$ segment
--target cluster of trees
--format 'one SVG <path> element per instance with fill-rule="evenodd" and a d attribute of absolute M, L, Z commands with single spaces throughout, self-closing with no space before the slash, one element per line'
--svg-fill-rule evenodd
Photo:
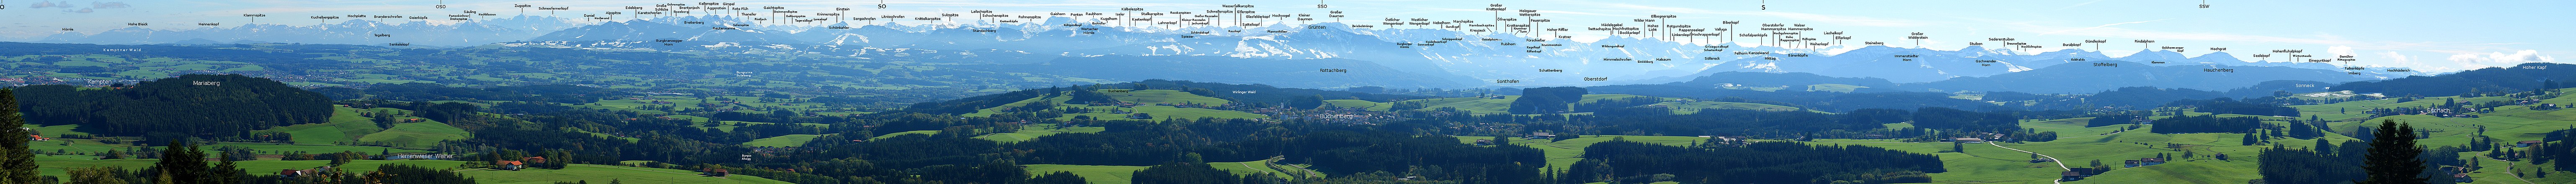
<path fill-rule="evenodd" d="M 1746 102 L 1801 107 L 1814 110 L 1833 112 L 1875 108 L 1896 109 L 1910 109 L 1924 107 L 1938 107 L 1960 109 L 1999 110 L 2010 110 L 2003 106 L 1979 101 L 1951 98 L 1952 94 L 1935 92 L 1910 92 L 1884 91 L 1843 93 L 1839 92 L 1786 90 L 1774 91 L 1765 91 L 1713 88 L 1700 86 L 1652 85 L 1618 85 L 1585 87 L 1596 93 L 1611 94 L 1626 94 L 1663 97 L 1678 97 L 1704 99 L 1720 99 L 1727 102 Z M 1865 91 L 1878 88 L 1861 88 Z"/>
<path fill-rule="evenodd" d="M 1535 124 L 1591 125 L 1595 131 L 1610 134 L 1652 135 L 1734 135 L 1738 136 L 1761 135 L 1784 137 L 1795 137 L 1801 134 L 1832 130 L 1855 131 L 1873 131 L 1884 128 L 1884 123 L 1903 122 L 1907 114 L 1902 110 L 1871 110 L 1876 113 L 1831 114 L 1800 111 L 1775 112 L 1733 109 L 1705 109 L 1689 114 L 1671 114 L 1671 110 L 1652 107 L 1630 107 L 1603 110 L 1591 115 L 1575 115 L 1564 119 L 1562 123 L 1552 123 L 1540 122 Z M 1541 130 L 1555 130 L 1548 127 L 1532 127 Z"/>
<path fill-rule="evenodd" d="M 1758 142 L 1737 146 L 1712 141 L 1688 147 L 1651 144 L 1615 139 L 1586 147 L 1582 160 L 1567 168 L 1557 183 L 1582 183 L 1615 180 L 1619 183 L 1641 183 L 1671 181 L 1686 183 L 1801 183 L 1818 184 L 1841 183 L 1917 183 L 1932 182 L 1929 173 L 1946 172 L 1938 156 L 1863 146 L 1822 146 L 1791 142 Z"/>
<path fill-rule="evenodd" d="M 118 166 L 104 166 L 68 169 L 67 177 L 36 180 L 33 174 L 34 165 L 30 163 L 23 168 L 29 172 L 25 179 L 6 177 L 10 183 L 52 183 L 56 182 L 82 184 L 165 183 L 252 184 L 362 184 L 385 183 L 452 184 L 467 184 L 476 183 L 473 179 L 446 169 L 402 164 L 390 164 L 380 165 L 373 171 L 361 173 L 352 173 L 343 168 L 317 169 L 318 173 L 298 176 L 268 175 L 255 175 L 239 167 L 232 158 L 210 164 L 201 146 L 183 142 L 171 142 L 171 149 L 166 149 L 159 153 L 162 157 L 151 166 L 132 171 Z M 221 155 L 247 155 L 246 149 L 223 149 Z M 338 166 L 338 161 L 329 166 Z"/>
<path fill-rule="evenodd" d="M 1512 114 L 1538 114 L 1571 112 L 1568 105 L 1582 100 L 1582 96 L 1589 93 L 1585 88 L 1577 87 L 1540 87 L 1522 89 L 1522 94 L 1509 105 L 1508 112 Z"/>
<path fill-rule="evenodd" d="M 2177 116 L 2154 120 L 2155 127 L 2150 128 L 2150 132 L 2161 134 L 2196 133 L 2250 133 L 2264 125 L 2259 118 L 2247 117 L 2219 117 L 2215 115 L 2187 116 Z"/>
<path fill-rule="evenodd" d="M 1926 107 L 1916 110 L 1912 115 L 1911 119 L 1915 127 L 1934 129 L 1953 129 L 1983 132 L 2013 132 L 2024 129 L 2019 127 L 2019 116 L 2006 112 L 1979 112 L 1955 109 L 1935 107 Z"/>
<path fill-rule="evenodd" d="M 541 85 L 505 86 L 482 88 L 454 87 L 431 83 L 406 83 L 402 84 L 379 84 L 360 90 L 376 99 L 410 101 L 460 100 L 517 101 L 568 103 L 592 103 L 604 98 L 619 96 L 622 92 L 607 89 L 572 85 L 551 84 Z M 316 88 L 316 91 L 343 91 L 335 87 Z"/>
<path fill-rule="evenodd" d="M 1385 172 L 1412 173 L 1430 180 L 1455 181 L 1479 181 L 1469 183 L 1519 183 L 1540 180 L 1537 170 L 1546 161 L 1538 150 L 1525 147 L 1481 147 L 1458 143 L 1458 138 L 1394 132 L 1299 121 L 1276 123 L 1253 120 L 1222 120 L 1210 119 L 1162 121 L 1116 120 L 1059 122 L 1105 127 L 1109 131 L 1087 134 L 1060 134 L 1007 144 L 974 138 L 993 119 L 914 114 L 904 117 L 924 117 L 923 121 L 941 123 L 934 125 L 882 125 L 872 128 L 848 127 L 799 147 L 801 151 L 757 159 L 795 159 L 787 161 L 767 161 L 753 165 L 763 168 L 837 168 L 802 173 L 823 176 L 797 183 L 831 183 L 908 180 L 922 170 L 956 177 L 921 177 L 926 180 L 961 181 L 989 178 L 965 176 L 1028 176 L 1010 165 L 1032 164 L 1109 165 L 1175 167 L 1140 173 L 1135 178 L 1141 183 L 1151 181 L 1232 183 L 1278 179 L 1267 175 L 1250 178 L 1232 175 L 1212 175 L 1194 170 L 1208 167 L 1203 163 L 1262 160 L 1280 157 L 1279 162 L 1311 164 L 1311 169 L 1326 173 Z M 870 132 L 899 132 L 901 127 L 940 127 L 940 134 L 912 134 L 860 141 L 818 141 L 857 139 L 874 135 Z M 868 158 L 864 160 L 834 160 L 821 158 Z M 1003 167 L 986 166 L 1004 161 Z M 1441 170 L 1415 170 L 1435 167 Z"/>
<path fill-rule="evenodd" d="M 2568 144 L 2575 141 L 2567 141 L 2569 134 L 2576 133 L 2576 129 L 2549 132 L 2546 136 L 2543 144 L 2536 144 L 2526 149 L 2528 153 L 2530 162 L 2534 164 L 2556 163 L 2564 166 L 2556 166 L 2552 169 L 2563 170 L 2576 169 L 2576 164 L 2568 164 L 2571 163 L 2576 163 L 2576 144 Z M 2498 150 L 2496 153 L 2503 154 L 2508 154 Z"/>
<path fill-rule="evenodd" d="M 30 150 L 29 139 L 9 138 L 0 138 L 0 183 L 38 183 L 38 174 L 34 171 L 37 166 L 33 158 L 34 153 Z M 19 113 L 20 109 L 17 98 L 14 94 L 17 90 L 0 89 L 0 126 L 25 126 L 26 118 Z M 31 133 L 25 129 L 14 129 L 0 128 L 0 135 L 27 135 Z"/>
<path fill-rule="evenodd" d="M 54 125 L 75 124 L 96 129 L 97 133 L 119 136 L 143 136 L 151 142 L 197 138 L 241 138 L 251 136 L 248 132 L 272 127 L 306 123 L 320 123 L 328 120 L 333 106 L 326 96 L 267 79 L 233 75 L 204 75 L 193 74 L 126 85 L 112 89 L 82 89 L 73 86 L 55 85 L 41 85 L 16 88 L 15 97 L 24 100 L 17 106 L 24 110 L 28 121 Z M 216 82 L 215 85 L 199 85 L 195 82 Z"/>
<path fill-rule="evenodd" d="M 2544 69 L 2518 69 L 2522 67 L 2576 67 L 2576 65 L 2552 63 L 2525 63 L 2512 67 L 2496 67 L 2462 71 L 2451 74 L 2435 76 L 2418 76 L 2385 80 L 2350 82 L 2334 86 L 2338 90 L 2352 90 L 2358 93 L 2380 93 L 2392 96 L 2445 96 L 2460 95 L 2477 96 L 2516 92 L 2555 87 L 2562 87 L 2554 81 L 2576 80 L 2576 76 Z"/>
<path fill-rule="evenodd" d="M 2266 103 L 2262 101 L 2278 101 L 2276 100 L 2246 101 L 2238 101 L 2223 97 L 2209 100 L 2199 100 L 2195 105 L 2194 112 L 2200 112 L 2224 114 L 2238 114 L 2272 116 L 2289 116 L 2294 117 L 2299 116 L 2299 109 L 2277 105 L 2280 103 Z M 2190 101 L 2178 101 L 2177 103 L 2187 103 Z M 2266 97 L 2269 99 L 2279 99 L 2277 98 Z"/>
<path fill-rule="evenodd" d="M 2116 114 L 2110 115 L 2098 116 L 2088 120 L 2086 127 L 2095 127 L 2117 125 L 2127 125 L 2136 123 L 2136 119 L 2140 117 L 2138 115 L 2124 114 Z"/>
<path fill-rule="evenodd" d="M 2221 98 L 2225 96 L 2219 92 L 2182 88 L 2130 87 L 2123 87 L 2113 90 L 2096 93 L 2077 100 L 2065 103 L 2081 103 L 2095 107 L 2107 106 L 2112 107 L 2135 108 L 2148 108 L 2171 103 L 2178 100 L 2204 99 Z M 2086 108 L 2081 105 L 2077 108 Z"/>
<path fill-rule="evenodd" d="M 968 97 L 953 100 L 917 103 L 902 110 L 908 112 L 942 114 L 961 114 L 974 113 L 979 109 L 997 107 L 1029 98 L 1071 96 L 1066 103 L 1077 104 L 1096 102 L 1114 103 L 1118 102 L 1095 90 L 1104 89 L 1152 90 L 1173 90 L 1231 101 L 1254 107 L 1286 107 L 1308 109 L 1322 106 L 1321 100 L 1352 99 L 1374 101 L 1394 101 L 1427 98 L 1423 96 L 1376 94 L 1348 91 L 1332 91 L 1311 89 L 1281 88 L 1259 84 L 1231 84 L 1153 79 L 1128 83 L 1081 85 L 1024 90 Z M 1235 91 L 1251 91 L 1255 93 L 1232 93 Z"/>
<path fill-rule="evenodd" d="M 2326 140 L 2318 139 L 2312 149 L 2285 148 L 2279 143 L 2259 154 L 2258 169 L 2263 178 L 2261 183 L 2278 184 L 2312 184 L 2353 183 L 2373 184 L 2392 183 L 2453 183 L 2452 179 L 2434 179 L 2450 177 L 2435 168 L 2442 166 L 2476 167 L 2475 162 L 2459 159 L 2457 153 L 2469 150 L 2454 146 L 2445 146 L 2429 149 L 2416 143 L 2419 138 L 2411 125 L 2398 123 L 2393 120 L 2382 120 L 2376 131 L 2368 135 L 2373 141 L 2346 141 L 2340 144 L 2329 144 Z M 2365 131 L 2373 128 L 2364 126 Z"/>
<path fill-rule="evenodd" d="M 1604 109 L 1626 107 L 1632 107 L 1644 105 L 1649 105 L 1664 102 L 1663 98 L 1653 97 L 1641 97 L 1609 98 L 1586 102 L 1579 102 L 1572 107 L 1571 112 L 1588 112 L 1599 111 Z"/>
<path fill-rule="evenodd" d="M 1045 96 L 1050 97 L 1068 97 L 1069 99 L 1063 103 L 1070 104 L 1110 103 L 1117 103 L 1119 101 L 1096 89 L 1077 86 L 1071 89 L 1069 94 L 1056 92 L 1060 89 L 1056 87 L 1049 87 Z"/>
<path fill-rule="evenodd" d="M 1227 171 L 1216 169 L 1205 163 L 1196 163 L 1177 162 L 1167 164 L 1151 166 L 1131 174 L 1131 182 L 1137 184 L 1246 184 L 1281 183 L 1285 179 L 1267 175 L 1237 175 Z"/>

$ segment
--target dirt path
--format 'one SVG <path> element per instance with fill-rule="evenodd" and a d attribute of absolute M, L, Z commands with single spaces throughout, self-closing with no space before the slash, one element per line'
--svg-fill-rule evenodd
<path fill-rule="evenodd" d="M 1997 147 L 2037 155 L 2049 159 L 2052 163 L 2056 163 L 2062 170 L 2069 171 L 2073 171 L 2068 167 L 2063 163 L 2063 161 L 2048 155 L 2040 154 L 2033 152 L 2027 151 L 2006 147 L 2001 146 L 1997 144 L 1991 142 L 1987 142 L 1987 144 Z M 2052 179 L 2053 183 L 2063 183 L 2056 179 Z"/>
<path fill-rule="evenodd" d="M 2486 157 L 2480 156 L 2484 158 L 2488 158 L 2491 160 L 2501 161 L 2508 164 L 2508 174 L 2514 176 L 2514 178 L 2527 184 L 2536 184 L 2529 181 L 2525 179 L 2516 171 L 2514 165 L 2519 165 L 2512 161 L 2496 159 L 2490 157 Z"/>
<path fill-rule="evenodd" d="M 2097 135 L 2091 136 L 2087 136 L 2067 137 L 2061 137 L 2057 139 L 2075 138 L 2090 137 L 2104 136 L 2111 135 L 2115 135 L 2120 133 L 2124 133 L 2130 131 L 2135 131 L 2133 130 L 2122 130 L 2120 131 L 2108 134 Z"/>

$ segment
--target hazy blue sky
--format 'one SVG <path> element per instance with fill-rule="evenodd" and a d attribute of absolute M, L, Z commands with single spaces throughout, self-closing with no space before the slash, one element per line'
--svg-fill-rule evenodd
<path fill-rule="evenodd" d="M 2455 1 L 2288 1 L 2210 0 L 2206 9 L 2196 0 L 2119 1 L 2115 0 L 1844 1 L 1746 0 L 1674 1 L 1551 0 L 1522 1 L 1399 0 L 1395 1 L 1307 0 L 1266 1 L 1090 0 L 1005 1 L 987 0 L 882 0 L 890 8 L 873 10 L 876 0 L 824 1 L 754 0 L 736 1 L 649 1 L 559 0 L 505 1 L 465 0 L 387 0 L 383 1 L 325 0 L 154 1 L 64 1 L 0 0 L 7 8 L 0 10 L 0 38 L 23 40 L 62 32 L 61 27 L 92 31 L 129 27 L 124 23 L 149 22 L 156 29 L 193 29 L 195 23 L 219 22 L 228 27 L 252 22 L 240 14 L 254 13 L 271 15 L 256 21 L 265 24 L 315 24 L 308 16 L 361 14 L 380 15 L 438 16 L 472 10 L 509 15 L 519 14 L 512 4 L 573 8 L 557 15 L 569 16 L 665 3 L 734 2 L 741 6 L 780 6 L 809 13 L 840 7 L 854 8 L 850 15 L 930 15 L 988 9 L 1002 14 L 1031 15 L 1052 12 L 1120 12 L 1118 8 L 1144 8 L 1150 11 L 1192 11 L 1218 9 L 1227 4 L 1255 5 L 1264 14 L 1321 14 L 1333 10 L 1344 11 L 1346 23 L 1375 24 L 1379 18 L 1429 18 L 1435 20 L 1488 20 L 1494 13 L 1482 9 L 1492 3 L 1514 10 L 1538 10 L 1553 22 L 1541 25 L 1547 27 L 1623 22 L 1655 15 L 1677 15 L 1667 22 L 1717 28 L 1719 21 L 1742 21 L 1741 30 L 1767 23 L 1805 24 L 1820 31 L 1843 31 L 1856 38 L 1850 42 L 1883 41 L 1892 46 L 1913 46 L 1904 36 L 1913 31 L 1933 37 L 1924 46 L 1948 51 L 1989 38 L 2013 38 L 2052 50 L 2069 48 L 2058 44 L 2107 39 L 2106 54 L 2121 56 L 2144 49 L 2129 40 L 2156 40 L 2155 46 L 2189 46 L 2186 56 L 2204 54 L 2209 47 L 2225 47 L 2240 56 L 2279 49 L 2299 49 L 2318 56 L 2355 55 L 2362 65 L 2414 67 L 2425 71 L 2451 71 L 2526 62 L 2554 62 L 2554 56 L 2571 55 L 2569 28 L 2576 26 L 2575 1 L 2547 0 Z M 1591 31 L 1570 31 L 1579 40 L 1599 39 L 1603 33 Z M 530 8 L 528 14 L 544 15 L 548 12 Z"/>

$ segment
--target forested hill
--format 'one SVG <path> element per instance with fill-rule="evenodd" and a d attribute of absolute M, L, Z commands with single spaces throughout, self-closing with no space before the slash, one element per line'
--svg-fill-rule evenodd
<path fill-rule="evenodd" d="M 2552 89 L 2570 87 L 2558 85 L 2555 81 L 2567 81 L 2576 80 L 2576 72 L 2549 71 L 2551 67 L 2560 70 L 2576 69 L 2576 64 L 2538 63 L 2525 63 L 2510 67 L 2487 68 L 2434 76 L 2414 76 L 2388 80 L 2352 82 L 2334 86 L 2329 90 L 2351 90 L 2358 93 L 2382 93 L 2392 96 L 2418 95 L 2423 96 L 2445 96 L 2475 93 L 2489 93 L 2529 91 L 2536 89 Z"/>
<path fill-rule="evenodd" d="M 1260 84 L 1235 84 L 1166 80 L 1155 79 L 1136 82 L 1079 86 L 1056 87 L 1033 89 L 970 97 L 944 101 L 917 103 L 903 110 L 911 112 L 955 114 L 975 113 L 977 109 L 996 107 L 1019 101 L 1065 91 L 1086 91 L 1100 89 L 1114 89 L 1145 90 L 1154 89 L 1184 91 L 1195 95 L 1211 97 L 1236 102 L 1243 102 L 1247 105 L 1287 105 L 1291 103 L 1306 102 L 1319 103 L 1323 99 L 1353 99 L 1373 101 L 1392 101 L 1427 98 L 1422 96 L 1379 94 L 1345 91 L 1333 91 L 1313 89 L 1283 88 Z"/>
<path fill-rule="evenodd" d="M 105 134 L 124 136 L 145 136 L 154 140 L 164 140 L 183 137 L 229 137 L 255 130 L 295 124 L 325 122 L 331 115 L 331 102 L 321 94 L 301 89 L 268 79 L 233 75 L 185 75 L 127 85 L 112 85 L 106 89 L 86 88 L 63 85 L 41 85 L 20 87 L 16 93 L 19 104 L 31 124 L 59 125 L 77 124 L 95 128 Z"/>

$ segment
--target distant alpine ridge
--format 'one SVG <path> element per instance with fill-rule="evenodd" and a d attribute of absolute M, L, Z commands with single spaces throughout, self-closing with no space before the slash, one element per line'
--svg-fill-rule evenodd
<path fill-rule="evenodd" d="M 2159 50 L 2112 57 L 2093 51 L 2065 50 L 2035 53 L 1971 46 L 1954 50 L 1840 44 L 1819 49 L 1735 43 L 1701 44 L 1709 41 L 1622 37 L 1583 42 L 1518 34 L 1465 32 L 1432 28 L 1356 28 L 1341 23 L 1277 24 L 1260 27 L 1128 27 L 1087 24 L 1061 16 L 1022 23 L 972 22 L 953 24 L 900 24 L 893 22 L 850 22 L 798 25 L 763 24 L 728 16 L 684 16 L 618 21 L 589 22 L 552 17 L 522 16 L 463 23 L 385 22 L 364 19 L 310 26 L 259 24 L 231 28 L 163 29 L 132 27 L 88 34 L 66 33 L 40 38 L 34 42 L 116 44 L 215 44 L 273 42 L 314 44 L 409 45 L 388 47 L 453 47 L 486 45 L 698 52 L 851 56 L 927 54 L 966 63 L 992 64 L 997 69 L 1014 70 L 1030 65 L 1078 63 L 1213 67 L 1205 70 L 1244 69 L 1217 62 L 1277 62 L 1318 64 L 1258 64 L 1276 77 L 1329 77 L 1294 72 L 1384 73 L 1381 77 L 1414 77 L 1420 82 L 1374 83 L 1396 87 L 1574 86 L 1681 82 L 1722 72 L 1805 73 L 1835 77 L 1873 78 L 1920 87 L 1905 90 L 2026 90 L 2030 92 L 2093 92 L 2129 85 L 2227 89 L 2272 80 L 2339 82 L 2374 80 L 2428 74 L 2387 68 L 2352 70 L 2325 63 L 2246 61 L 2224 52 L 2187 53 Z M 1256 78 L 1180 75 L 1084 76 L 1123 80 L 1134 77 L 1250 83 L 1274 83 Z M 2041 80 L 2073 85 L 2050 90 L 2021 87 L 1979 87 L 1981 83 L 2018 82 Z M 1339 88 L 1355 86 L 1308 81 L 1289 84 L 1295 87 Z M 1099 62 L 1089 58 L 1112 56 L 1152 62 Z M 1155 69 L 1169 73 L 1196 73 L 1171 69 Z M 2105 72 L 2121 74 L 2090 77 Z"/>

